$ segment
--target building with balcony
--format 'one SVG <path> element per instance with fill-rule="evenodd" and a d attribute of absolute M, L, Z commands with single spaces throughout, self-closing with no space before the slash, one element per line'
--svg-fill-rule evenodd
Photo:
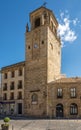
<path fill-rule="evenodd" d="M 24 111 L 23 107 L 24 93 L 24 70 L 25 62 L 19 62 L 21 63 L 14 64 L 9 66 L 3 67 L 1 71 L 2 75 L 1 77 L 2 85 L 2 102 L 1 100 L 2 114 L 5 115 L 3 114 L 10 115 L 20 115 L 22 114 L 23 116 L 23 111 Z"/>

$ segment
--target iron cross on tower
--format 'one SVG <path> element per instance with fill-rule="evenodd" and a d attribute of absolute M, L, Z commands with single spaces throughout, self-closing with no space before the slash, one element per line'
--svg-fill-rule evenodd
<path fill-rule="evenodd" d="M 48 2 L 44 1 L 43 6 L 46 7 L 47 3 Z"/>

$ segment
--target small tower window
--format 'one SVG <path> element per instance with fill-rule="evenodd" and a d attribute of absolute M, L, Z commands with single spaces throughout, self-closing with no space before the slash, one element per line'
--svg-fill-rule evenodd
<path fill-rule="evenodd" d="M 42 39 L 42 44 L 44 44 L 44 41 Z"/>
<path fill-rule="evenodd" d="M 29 44 L 28 49 L 30 49 L 30 45 Z"/>
<path fill-rule="evenodd" d="M 37 18 L 35 21 L 35 28 L 39 26 L 40 26 L 40 18 Z"/>
<path fill-rule="evenodd" d="M 4 74 L 4 79 L 7 79 L 7 73 Z"/>
<path fill-rule="evenodd" d="M 45 12 L 44 14 L 44 18 L 46 19 L 47 18 L 47 14 Z"/>

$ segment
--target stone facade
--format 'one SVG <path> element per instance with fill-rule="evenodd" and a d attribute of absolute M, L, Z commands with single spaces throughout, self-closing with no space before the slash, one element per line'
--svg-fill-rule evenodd
<path fill-rule="evenodd" d="M 24 109 L 23 108 L 24 91 L 24 70 L 25 62 L 20 62 L 22 63 L 18 63 L 10 66 L 4 67 L 3 67 L 1 71 L 2 75 L 1 77 L 2 85 L 2 101 L 0 102 L 2 111 L 3 116 L 4 114 L 11 115 L 9 114 L 15 115 L 19 115 L 23 114 Z M 20 107 L 22 108 L 19 108 Z"/>
<path fill-rule="evenodd" d="M 47 83 L 53 81 L 56 77 L 60 76 L 60 72 L 61 64 L 60 59 L 61 61 L 61 47 L 60 40 L 57 36 L 57 33 L 56 33 L 58 25 L 57 21 L 52 13 L 52 11 L 47 9 L 43 7 L 40 8 L 31 13 L 30 14 L 31 30 L 26 32 L 26 56 L 25 75 L 25 92 L 24 90 L 25 98 L 24 102 L 25 100 L 24 106 L 25 110 L 25 114 L 35 116 L 40 116 L 45 115 L 46 117 L 47 101 L 46 97 L 44 97 L 44 94 L 46 94 L 47 88 Z M 36 94 L 38 98 L 37 105 L 33 105 L 33 103 L 31 99 L 34 94 Z M 39 98 L 38 96 L 39 94 Z M 54 62 L 55 61 L 57 62 Z M 53 72 L 55 73 L 52 73 Z"/>
<path fill-rule="evenodd" d="M 25 62 L 18 63 L 10 66 L 4 67 L 1 69 L 2 79 L 1 90 L 2 88 L 2 101 L 0 101 L 1 107 L 3 111 L 2 113 L 6 112 L 7 115 L 11 112 L 11 108 L 14 108 L 14 115 L 21 115 L 37 117 L 45 117 L 60 118 L 58 117 L 65 118 L 81 118 L 81 79 L 80 77 L 72 78 L 66 78 L 66 76 L 62 74 L 61 73 L 61 44 L 60 39 L 57 35 L 58 22 L 57 21 L 52 11 L 44 7 L 41 7 L 36 10 L 30 13 L 30 21 L 31 27 L 29 32 L 29 28 L 27 23 L 25 37 L 26 41 L 25 46 Z M 12 81 L 15 83 L 15 87 L 13 90 L 9 88 Z M 18 82 L 22 80 L 22 88 L 18 88 Z M 22 98 L 18 99 L 18 92 L 22 93 Z M 20 77 L 18 74 L 19 70 L 22 70 L 22 74 Z M 15 73 L 15 77 L 11 77 L 11 73 L 13 76 L 13 73 Z M 5 111 L 5 108 L 7 108 L 7 111 Z M 12 100 L 13 96 L 14 94 L 14 100 L 13 98 Z M 13 82 L 12 84 L 13 87 Z"/>
<path fill-rule="evenodd" d="M 30 17 L 31 29 L 30 31 L 26 30 L 26 56 L 25 75 L 25 89 L 24 93 L 25 97 L 24 102 L 24 111 L 26 115 L 30 116 L 53 117 L 63 117 L 67 118 L 71 117 L 72 118 L 77 117 L 81 117 L 81 99 L 80 97 L 81 93 L 80 89 L 81 85 L 81 78 L 66 78 L 66 76 L 62 75 L 61 72 L 61 45 L 60 40 L 57 35 L 58 22 L 57 21 L 52 11 L 44 7 L 42 7 L 30 13 Z M 34 94 L 37 97 L 33 99 Z M 76 95 L 77 92 L 77 97 Z"/>
<path fill-rule="evenodd" d="M 77 78 L 78 77 L 74 78 L 65 78 L 59 79 L 54 82 L 48 84 L 48 115 L 50 115 L 52 117 L 59 117 L 61 116 L 67 118 L 81 118 L 81 78 Z M 62 90 L 63 91 L 58 91 L 58 90 Z"/>

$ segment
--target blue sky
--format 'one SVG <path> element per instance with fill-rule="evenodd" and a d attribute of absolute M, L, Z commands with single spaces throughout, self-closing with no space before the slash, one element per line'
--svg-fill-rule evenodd
<path fill-rule="evenodd" d="M 0 0 L 0 68 L 11 64 L 25 60 L 25 28 L 28 21 L 29 23 L 29 13 L 43 5 L 44 1 L 45 0 L 4 0 Z M 69 77 L 81 76 L 81 33 L 81 0 L 46 0 L 47 4 L 46 6 L 53 11 L 59 23 L 59 27 L 58 32 L 61 37 L 62 45 L 62 73 L 67 75 Z"/>

